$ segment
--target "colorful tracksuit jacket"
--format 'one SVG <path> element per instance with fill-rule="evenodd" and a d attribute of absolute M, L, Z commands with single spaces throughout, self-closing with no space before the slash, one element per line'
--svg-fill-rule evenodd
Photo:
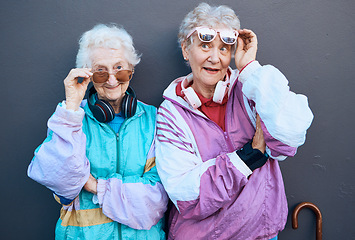
<path fill-rule="evenodd" d="M 295 155 L 297 148 L 305 142 L 306 131 L 312 122 L 313 115 L 308 106 L 308 99 L 303 95 L 295 94 L 289 90 L 287 79 L 273 66 L 260 66 L 259 62 L 255 61 L 249 64 L 239 75 L 238 70 L 229 69 L 227 74 L 231 82 L 225 117 L 225 131 L 198 110 L 194 110 L 184 99 L 176 95 L 176 87 L 185 77 L 179 78 L 172 82 L 164 92 L 164 101 L 158 110 L 157 125 L 156 159 L 158 172 L 165 189 L 173 203 L 169 218 L 169 239 L 236 239 L 241 240 L 270 239 L 276 236 L 285 226 L 288 210 L 283 181 L 277 160 L 283 160 L 288 156 Z M 255 134 L 256 113 L 260 114 L 262 129 L 270 158 L 264 166 L 252 172 L 234 151 L 242 148 Z"/>
<path fill-rule="evenodd" d="M 78 112 L 66 110 L 64 102 L 58 105 L 55 112 L 48 122 L 48 135 L 44 142 L 36 149 L 34 157 L 28 169 L 28 176 L 50 189 L 54 193 L 56 200 L 63 204 L 56 228 L 56 239 L 119 240 L 120 239 L 165 239 L 163 215 L 167 207 L 168 198 L 160 181 L 155 165 L 155 147 L 154 142 L 156 127 L 156 108 L 138 102 L 136 114 L 123 122 L 117 135 L 107 124 L 98 122 L 92 114 L 85 99 Z M 89 177 L 90 172 L 98 181 L 97 196 L 82 189 Z"/>

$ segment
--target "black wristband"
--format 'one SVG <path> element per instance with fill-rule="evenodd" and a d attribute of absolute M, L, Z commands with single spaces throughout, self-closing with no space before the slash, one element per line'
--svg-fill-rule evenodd
<path fill-rule="evenodd" d="M 242 149 L 236 151 L 236 152 L 238 155 L 251 170 L 253 171 L 258 168 L 262 167 L 266 162 L 268 158 L 269 157 L 267 153 L 263 154 L 260 150 L 252 148 L 252 140 L 244 145 Z"/>

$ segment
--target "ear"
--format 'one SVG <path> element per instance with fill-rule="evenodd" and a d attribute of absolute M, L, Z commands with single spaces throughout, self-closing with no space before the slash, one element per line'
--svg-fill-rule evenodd
<path fill-rule="evenodd" d="M 188 61 L 189 57 L 188 59 L 188 54 L 186 41 L 184 41 L 181 43 L 181 47 L 184 60 Z"/>

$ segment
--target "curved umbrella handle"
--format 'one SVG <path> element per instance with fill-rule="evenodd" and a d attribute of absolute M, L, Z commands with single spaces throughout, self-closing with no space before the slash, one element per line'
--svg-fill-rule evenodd
<path fill-rule="evenodd" d="M 316 228 L 316 240 L 321 240 L 322 238 L 322 216 L 320 211 L 318 207 L 312 203 L 308 202 L 303 202 L 299 204 L 298 204 L 295 208 L 292 215 L 292 225 L 293 229 L 297 229 L 298 227 L 298 215 L 301 209 L 305 208 L 309 208 L 313 210 L 313 211 L 316 215 L 316 219 L 317 223 Z"/>

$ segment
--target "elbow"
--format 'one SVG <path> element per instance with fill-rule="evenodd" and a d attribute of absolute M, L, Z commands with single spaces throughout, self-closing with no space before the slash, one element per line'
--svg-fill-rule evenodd
<path fill-rule="evenodd" d="M 144 230 L 148 230 L 152 228 L 155 225 L 163 218 L 166 211 L 167 211 L 168 201 L 168 197 L 166 193 L 164 192 L 162 192 L 162 197 L 160 201 L 154 204 L 156 206 L 147 206 L 147 210 L 151 212 L 146 215 L 146 216 L 150 216 L 147 219 L 147 221 L 143 221 L 139 224 L 140 229 Z"/>
<path fill-rule="evenodd" d="M 138 216 L 133 217 L 129 219 L 126 219 L 129 221 L 125 222 L 121 220 L 123 219 L 118 219 L 118 222 L 120 222 L 130 227 L 131 228 L 139 230 L 149 230 L 159 222 L 163 217 L 166 210 L 166 208 L 165 208 L 161 210 L 154 210 L 147 214 L 145 214 Z"/>
<path fill-rule="evenodd" d="M 147 206 L 148 211 L 150 211 L 150 213 L 146 215 L 149 216 L 145 222 L 141 222 L 140 227 L 140 229 L 145 230 L 149 230 L 155 225 L 163 218 L 166 211 L 167 211 L 168 199 L 168 198 L 165 192 L 164 194 L 163 192 L 161 201 L 158 204 L 157 202 L 155 207 L 149 206 Z"/>

